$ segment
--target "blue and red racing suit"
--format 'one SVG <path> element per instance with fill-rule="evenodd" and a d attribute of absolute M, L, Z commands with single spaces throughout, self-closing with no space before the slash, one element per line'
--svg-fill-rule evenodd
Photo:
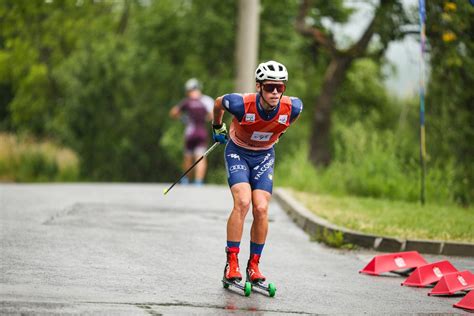
<path fill-rule="evenodd" d="M 260 104 L 260 95 L 255 93 L 249 94 L 228 94 L 223 96 L 222 103 L 225 109 L 234 116 L 229 131 L 230 139 L 226 146 L 225 157 L 228 181 L 230 187 L 237 183 L 245 182 L 250 184 L 252 190 L 259 189 L 272 193 L 273 181 L 273 170 L 275 159 L 274 145 L 286 130 L 298 117 L 302 111 L 303 105 L 299 98 L 283 96 L 275 109 L 267 113 Z"/>

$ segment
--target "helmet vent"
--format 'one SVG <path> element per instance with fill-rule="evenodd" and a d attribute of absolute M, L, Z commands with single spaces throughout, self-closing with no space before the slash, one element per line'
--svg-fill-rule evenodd
<path fill-rule="evenodd" d="M 272 60 L 259 64 L 255 72 L 255 77 L 257 81 L 273 80 L 284 81 L 288 81 L 288 73 L 284 65 Z"/>

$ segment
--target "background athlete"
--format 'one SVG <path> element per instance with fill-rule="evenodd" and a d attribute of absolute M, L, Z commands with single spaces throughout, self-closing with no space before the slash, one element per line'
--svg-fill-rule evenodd
<path fill-rule="evenodd" d="M 190 168 L 194 161 L 201 157 L 207 149 L 209 140 L 207 122 L 212 119 L 212 111 L 214 103 L 214 99 L 201 93 L 202 85 L 196 78 L 191 78 L 186 82 L 185 87 L 187 97 L 170 110 L 170 116 L 175 119 L 181 118 L 186 127 L 184 135 L 185 140 L 184 151 L 183 170 Z M 204 158 L 200 163 L 196 165 L 194 176 L 194 184 L 199 185 L 203 185 L 207 167 L 206 159 Z M 189 183 L 189 179 L 186 175 L 181 181 L 182 185 Z"/>
<path fill-rule="evenodd" d="M 226 143 L 225 158 L 228 180 L 234 203 L 232 211 L 227 222 L 227 260 L 223 278 L 231 281 L 243 279 L 239 267 L 238 256 L 245 218 L 252 204 L 253 222 L 251 228 L 250 257 L 247 263 L 247 280 L 253 283 L 266 280 L 259 269 L 259 262 L 266 239 L 268 230 L 268 208 L 271 197 L 273 184 L 273 168 L 275 160 L 274 145 L 290 125 L 297 119 L 304 106 L 299 98 L 283 96 L 288 78 L 288 73 L 285 66 L 275 61 L 270 61 L 259 64 L 255 73 L 257 93 L 241 94 L 232 93 L 217 98 L 214 106 L 213 131 L 213 139 L 222 143 Z M 228 138 L 226 126 L 222 119 L 226 111 L 233 115 Z"/>

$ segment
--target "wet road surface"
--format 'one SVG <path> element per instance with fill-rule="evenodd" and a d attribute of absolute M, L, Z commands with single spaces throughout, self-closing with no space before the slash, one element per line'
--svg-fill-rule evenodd
<path fill-rule="evenodd" d="M 407 288 L 399 285 L 405 279 L 398 276 L 369 277 L 357 273 L 376 253 L 369 251 L 345 251 L 333 249 L 311 241 L 288 217 L 274 201 L 270 207 L 270 230 L 261 262 L 261 270 L 277 288 L 276 297 L 271 298 L 253 292 L 249 298 L 222 288 L 221 279 L 225 261 L 225 227 L 232 200 L 229 190 L 223 186 L 177 186 L 165 197 L 162 193 L 167 184 L 44 184 L 30 185 L 0 184 L 0 272 L 0 313 L 69 314 L 159 315 L 164 314 L 225 314 L 229 312 L 240 314 L 349 314 L 464 313 L 451 306 L 461 298 L 427 297 L 429 289 Z M 424 255 L 429 262 L 448 258 L 459 270 L 468 269 L 474 272 L 474 260 L 470 258 L 432 256 Z M 251 214 L 250 212 L 241 246 L 241 270 L 245 267 L 249 249 L 249 233 Z"/>

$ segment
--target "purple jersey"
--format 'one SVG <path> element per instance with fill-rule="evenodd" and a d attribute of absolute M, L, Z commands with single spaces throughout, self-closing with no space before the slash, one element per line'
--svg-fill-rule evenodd
<path fill-rule="evenodd" d="M 206 129 L 206 119 L 208 112 L 205 104 L 199 99 L 185 98 L 179 105 L 180 110 L 186 114 L 187 118 L 187 130 L 185 134 L 192 133 L 194 129 Z"/>
<path fill-rule="evenodd" d="M 188 98 L 184 99 L 179 105 L 179 109 L 186 115 L 186 128 L 185 133 L 186 151 L 192 151 L 199 147 L 206 147 L 208 143 L 208 128 L 206 121 L 209 111 L 209 102 L 205 97 L 212 99 L 206 96 L 202 96 L 200 99 Z"/>

